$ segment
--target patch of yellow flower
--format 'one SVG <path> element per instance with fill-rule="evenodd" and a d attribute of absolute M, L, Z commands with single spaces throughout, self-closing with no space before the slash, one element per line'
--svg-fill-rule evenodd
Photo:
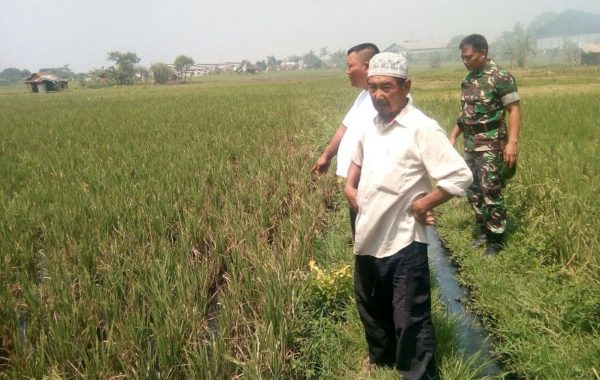
<path fill-rule="evenodd" d="M 327 271 L 320 268 L 319 267 L 314 260 L 310 260 L 309 265 L 310 271 L 315 274 L 317 282 L 328 286 L 334 285 L 337 281 L 342 280 L 346 278 L 351 278 L 352 276 L 349 265 L 345 265 L 340 268 L 336 270 Z"/>

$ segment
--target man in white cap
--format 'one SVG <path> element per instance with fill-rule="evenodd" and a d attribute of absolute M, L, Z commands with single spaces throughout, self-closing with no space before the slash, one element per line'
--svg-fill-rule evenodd
<path fill-rule="evenodd" d="M 431 317 L 430 281 L 427 252 L 426 224 L 433 224 L 432 209 L 455 196 L 463 196 L 472 179 L 472 174 L 462 157 L 458 154 L 437 122 L 422 113 L 407 98 L 411 87 L 405 54 L 379 53 L 371 59 L 368 72 L 368 91 L 377 112 L 374 122 L 367 127 L 355 145 L 344 191 L 351 207 L 357 211 L 355 243 L 355 290 L 357 306 L 364 328 L 369 350 L 369 364 L 392 366 L 402 373 L 404 379 L 418 379 L 434 368 L 435 335 Z M 437 182 L 433 187 L 430 178 Z"/>

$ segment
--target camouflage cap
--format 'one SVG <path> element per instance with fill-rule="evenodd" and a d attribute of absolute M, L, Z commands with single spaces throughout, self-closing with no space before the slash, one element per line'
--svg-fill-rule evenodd
<path fill-rule="evenodd" d="M 384 52 L 375 55 L 369 62 L 368 77 L 375 76 L 389 76 L 407 79 L 408 77 L 408 64 L 406 54 L 405 52 L 398 53 Z"/>

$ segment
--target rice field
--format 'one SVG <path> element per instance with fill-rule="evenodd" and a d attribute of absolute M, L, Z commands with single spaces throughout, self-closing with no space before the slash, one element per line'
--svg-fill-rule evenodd
<path fill-rule="evenodd" d="M 334 108 L 338 105 L 323 85 L 308 81 L 304 83 L 250 84 L 223 83 L 209 86 L 147 87 L 76 91 L 38 96 L 27 94 L 1 97 L 0 193 L 2 216 L 0 227 L 0 301 L 0 377 L 125 377 L 205 378 L 234 377 L 240 374 L 270 377 L 284 372 L 290 350 L 288 318 L 292 312 L 299 271 L 308 265 L 313 237 L 322 226 L 331 195 L 318 191 L 305 165 L 314 157 L 307 131 L 326 122 L 325 117 L 338 117 L 337 110 L 321 114 L 323 98 Z"/>
<path fill-rule="evenodd" d="M 126 88 L 78 89 L 50 95 L 0 91 L 0 318 L 0 378 L 322 378 L 357 377 L 363 359 L 362 334 L 347 289 L 346 276 L 322 293 L 308 264 L 312 258 L 332 276 L 353 260 L 341 216 L 346 210 L 332 175 L 316 180 L 308 171 L 356 94 L 341 73 L 321 72 L 311 75 L 236 77 L 181 86 L 139 86 Z M 600 320 L 598 238 L 598 165 L 594 157 L 598 143 L 598 128 L 593 111 L 600 105 L 598 68 L 515 72 L 523 93 L 524 120 L 521 167 L 508 192 L 512 230 L 506 254 L 487 262 L 468 248 L 470 213 L 461 199 L 442 214 L 442 234 L 463 269 L 464 281 L 472 290 L 473 308 L 485 317 L 506 370 L 527 378 L 593 377 L 600 369 L 593 359 L 600 356 L 597 327 Z M 432 71 L 415 71 L 413 87 L 415 104 L 449 130 L 458 109 L 458 84 L 463 74 L 461 70 Z M 476 378 L 466 359 L 449 354 L 441 358 L 443 379 Z M 451 340 L 451 319 L 439 307 L 436 318 L 442 341 Z M 350 332 L 332 336 L 324 323 Z M 307 315 L 320 325 L 306 326 Z M 320 295 L 320 304 L 306 301 Z"/>

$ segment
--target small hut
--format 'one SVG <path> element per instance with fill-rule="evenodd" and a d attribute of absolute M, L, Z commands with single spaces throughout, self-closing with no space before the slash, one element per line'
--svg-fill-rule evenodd
<path fill-rule="evenodd" d="M 64 89 L 68 88 L 68 80 L 60 78 L 56 76 L 50 74 L 42 73 L 34 73 L 24 81 L 28 86 L 31 92 L 36 93 L 41 92 L 60 91 Z"/>
<path fill-rule="evenodd" d="M 578 46 L 580 50 L 579 52 L 580 56 L 580 63 L 590 65 L 596 65 L 600 64 L 600 44 L 596 44 L 583 42 L 579 42 Z"/>

